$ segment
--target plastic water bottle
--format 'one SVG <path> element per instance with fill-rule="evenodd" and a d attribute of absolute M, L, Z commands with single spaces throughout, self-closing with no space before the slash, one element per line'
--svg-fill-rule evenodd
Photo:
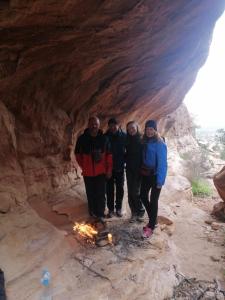
<path fill-rule="evenodd" d="M 53 299 L 52 296 L 50 285 L 51 277 L 50 272 L 46 269 L 44 269 L 42 273 L 41 282 L 43 289 L 40 300 L 51 300 Z"/>

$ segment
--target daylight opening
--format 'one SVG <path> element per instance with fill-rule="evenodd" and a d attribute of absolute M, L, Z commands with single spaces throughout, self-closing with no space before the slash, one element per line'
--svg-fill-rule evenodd
<path fill-rule="evenodd" d="M 225 12 L 217 22 L 214 30 L 212 42 L 210 48 L 209 55 L 205 64 L 200 70 L 193 86 L 186 96 L 184 101 L 188 108 L 189 112 L 193 115 L 196 125 L 198 125 L 200 131 L 204 130 L 214 131 L 218 129 L 225 129 L 225 118 L 224 114 L 225 108 L 225 83 L 224 85 L 225 72 Z"/>

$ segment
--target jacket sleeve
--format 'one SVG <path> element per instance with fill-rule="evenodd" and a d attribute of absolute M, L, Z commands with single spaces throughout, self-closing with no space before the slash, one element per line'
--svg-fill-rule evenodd
<path fill-rule="evenodd" d="M 111 145 L 109 140 L 107 136 L 106 137 L 106 150 L 105 148 L 106 154 L 106 173 L 111 173 L 112 171 L 113 163 L 112 156 Z"/>
<path fill-rule="evenodd" d="M 157 180 L 157 185 L 161 186 L 164 185 L 167 172 L 167 147 L 165 143 L 163 142 L 159 142 L 157 146 L 157 168 L 156 172 Z"/>
<path fill-rule="evenodd" d="M 83 169 L 83 159 L 82 150 L 82 146 L 81 137 L 78 137 L 75 148 L 75 156 L 78 163 L 81 169 Z"/>

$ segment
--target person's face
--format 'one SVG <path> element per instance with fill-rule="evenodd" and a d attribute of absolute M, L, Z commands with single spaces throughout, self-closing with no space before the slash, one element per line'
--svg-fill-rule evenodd
<path fill-rule="evenodd" d="M 114 134 L 118 131 L 119 127 L 117 124 L 109 124 L 109 131 Z"/>
<path fill-rule="evenodd" d="M 98 118 L 91 118 L 89 121 L 88 127 L 91 135 L 94 136 L 96 136 L 100 127 L 100 122 Z"/>
<path fill-rule="evenodd" d="M 154 137 L 156 134 L 156 130 L 155 129 L 151 127 L 147 127 L 145 130 L 145 133 L 148 138 Z"/>
<path fill-rule="evenodd" d="M 134 124 L 129 124 L 127 127 L 127 131 L 129 135 L 133 136 L 137 134 L 137 126 Z"/>

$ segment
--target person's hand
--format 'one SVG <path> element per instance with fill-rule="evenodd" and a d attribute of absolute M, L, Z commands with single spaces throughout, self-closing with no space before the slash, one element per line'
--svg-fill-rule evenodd
<path fill-rule="evenodd" d="M 112 172 L 108 171 L 106 174 L 106 178 L 109 179 L 111 178 L 112 174 Z"/>

